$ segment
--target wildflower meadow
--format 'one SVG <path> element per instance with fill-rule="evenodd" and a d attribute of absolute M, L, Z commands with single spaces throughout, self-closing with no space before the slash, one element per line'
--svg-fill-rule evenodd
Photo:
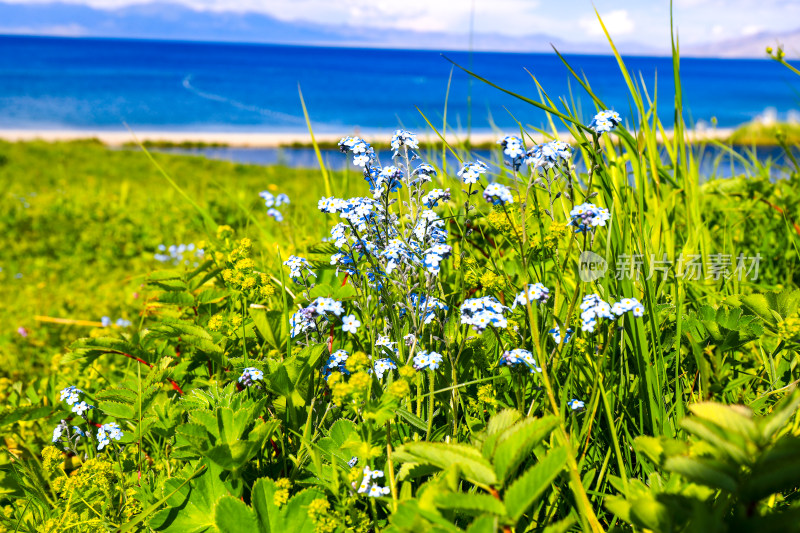
<path fill-rule="evenodd" d="M 655 109 L 652 85 L 617 61 L 629 88 L 630 108 L 609 110 L 578 71 L 571 81 L 596 104 L 594 110 L 574 108 L 568 95 L 552 95 L 533 78 L 531 96 L 514 95 L 547 114 L 548 126 L 537 131 L 519 116 L 519 130 L 500 132 L 491 158 L 478 158 L 430 117 L 428 132 L 397 131 L 386 140 L 344 135 L 338 146 L 347 170 L 300 171 L 279 167 L 264 169 L 147 151 L 111 151 L 94 143 L 3 143 L 0 177 L 12 193 L 2 199 L 4 328 L 0 342 L 0 428 L 6 444 L 0 459 L 0 527 L 5 531 L 311 532 L 682 531 L 794 531 L 800 529 L 800 392 L 796 391 L 800 343 L 800 199 L 800 173 L 790 145 L 785 164 L 739 156 L 747 172 L 727 179 L 701 173 L 682 106 L 679 48 L 673 44 L 674 107 Z M 72 168 L 97 185 L 91 193 L 66 177 Z M 373 147 L 376 141 L 391 147 L 388 159 Z M 45 156 L 61 163 L 38 170 Z"/>

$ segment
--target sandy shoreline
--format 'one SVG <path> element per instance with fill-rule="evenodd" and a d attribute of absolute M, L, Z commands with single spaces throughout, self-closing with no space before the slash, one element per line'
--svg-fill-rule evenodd
<path fill-rule="evenodd" d="M 189 143 L 222 144 L 234 147 L 261 148 L 273 148 L 295 144 L 311 144 L 311 136 L 306 132 L 202 132 L 180 131 L 136 131 L 135 135 L 141 142 L 166 143 Z M 49 142 L 62 141 L 69 141 L 94 138 L 109 146 L 120 146 L 134 141 L 134 136 L 126 130 L 115 131 L 103 130 L 38 130 L 0 129 L 0 139 L 8 141 L 25 141 L 40 140 Z M 733 129 L 721 129 L 698 130 L 687 132 L 687 140 L 694 142 L 712 140 L 724 140 L 733 133 Z M 495 142 L 501 135 L 493 132 L 472 132 L 471 137 L 472 145 Z M 370 141 L 389 141 L 392 131 L 361 131 L 359 135 Z M 342 137 L 353 132 L 343 132 L 339 134 L 320 133 L 315 135 L 316 142 L 338 142 Z M 466 136 L 465 132 L 453 133 L 447 132 L 448 143 L 463 140 Z M 419 136 L 421 142 L 432 142 L 440 140 L 435 133 L 427 133 Z M 538 143 L 546 140 L 541 134 L 531 135 Z M 568 140 L 566 134 L 561 140 Z M 671 132 L 667 132 L 667 136 L 671 138 Z"/>

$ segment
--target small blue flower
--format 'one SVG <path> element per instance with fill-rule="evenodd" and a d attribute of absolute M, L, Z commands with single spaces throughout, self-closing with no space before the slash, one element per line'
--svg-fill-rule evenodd
<path fill-rule="evenodd" d="M 271 208 L 267 210 L 267 215 L 271 217 L 277 221 L 278 222 L 282 222 L 284 218 L 281 212 L 274 208 Z"/>
<path fill-rule="evenodd" d="M 346 361 L 348 360 L 349 356 L 348 352 L 344 350 L 338 350 L 332 353 L 322 369 L 322 373 L 326 380 L 328 379 L 331 373 L 335 370 L 345 375 L 349 375 L 350 373 L 346 367 Z"/>
<path fill-rule="evenodd" d="M 525 306 L 529 302 L 534 303 L 544 303 L 548 300 L 550 291 L 541 283 L 536 283 L 534 284 L 529 284 L 525 290 L 519 293 L 516 297 L 512 307 L 514 308 L 518 305 Z"/>
<path fill-rule="evenodd" d="M 571 221 L 568 224 L 576 227 L 575 233 L 585 233 L 589 231 L 593 231 L 597 226 L 605 226 L 607 221 L 610 220 L 611 216 L 608 210 L 589 203 L 585 203 L 574 207 L 570 212 Z"/>
<path fill-rule="evenodd" d="M 508 187 L 498 183 L 491 183 L 485 189 L 483 195 L 485 199 L 494 205 L 502 205 L 514 203 L 514 200 L 510 190 Z"/>
<path fill-rule="evenodd" d="M 356 466 L 357 465 L 359 460 L 358 457 L 353 456 L 348 462 L 348 465 L 352 468 Z"/>
<path fill-rule="evenodd" d="M 524 148 L 522 139 L 515 136 L 507 136 L 496 142 L 502 145 L 504 153 L 513 160 L 520 159 L 524 153 Z"/>
<path fill-rule="evenodd" d="M 481 175 L 487 172 L 488 166 L 484 163 L 480 161 L 465 163 L 459 171 L 457 175 L 461 178 L 463 183 L 468 184 L 475 184 L 479 180 Z"/>
<path fill-rule="evenodd" d="M 589 128 L 601 135 L 610 131 L 621 123 L 621 117 L 617 112 L 609 110 L 604 110 L 595 115 L 589 126 Z"/>
<path fill-rule="evenodd" d="M 413 359 L 413 365 L 416 370 L 422 370 L 426 369 L 437 370 L 444 357 L 436 352 L 432 352 L 420 351 Z"/>
<path fill-rule="evenodd" d="M 535 359 L 530 351 L 518 348 L 509 351 L 505 351 L 501 358 L 501 364 L 506 366 L 513 367 L 523 364 L 528 368 L 530 373 L 541 373 L 542 371 Z"/>
<path fill-rule="evenodd" d="M 119 317 L 115 323 L 117 327 L 124 328 L 131 326 L 131 322 L 127 320 Z"/>
<path fill-rule="evenodd" d="M 73 385 L 60 390 L 60 401 L 65 401 L 70 406 L 80 401 L 80 396 L 78 396 L 84 392 Z"/>
<path fill-rule="evenodd" d="M 552 337 L 557 345 L 561 343 L 561 329 L 558 327 L 554 327 L 548 332 Z M 572 328 L 567 328 L 565 337 L 564 338 L 564 346 L 571 340 L 572 335 L 574 332 Z"/>
<path fill-rule="evenodd" d="M 396 130 L 391 141 L 391 146 L 394 151 L 394 155 L 397 156 L 401 147 L 404 147 L 414 149 L 419 149 L 418 145 L 417 136 L 414 134 L 405 130 Z"/>
<path fill-rule="evenodd" d="M 574 411 L 576 411 L 584 409 L 584 402 L 580 400 L 574 398 L 569 401 L 567 405 Z"/>
<path fill-rule="evenodd" d="M 375 372 L 378 379 L 381 380 L 386 372 L 397 368 L 396 364 L 390 359 L 386 358 L 382 358 L 375 361 L 374 366 Z"/>
<path fill-rule="evenodd" d="M 440 201 L 448 201 L 451 197 L 450 189 L 432 189 L 430 192 L 421 198 L 421 203 L 430 209 L 437 206 Z"/>
<path fill-rule="evenodd" d="M 76 402 L 72 407 L 72 412 L 73 412 L 80 416 L 83 416 L 85 412 L 89 410 L 94 408 L 94 406 L 88 404 L 84 401 Z"/>
<path fill-rule="evenodd" d="M 98 430 L 97 435 L 98 444 L 97 449 L 101 450 L 106 446 L 110 444 L 111 440 L 116 440 L 118 441 L 124 436 L 119 426 L 116 422 L 103 424 Z"/>
<path fill-rule="evenodd" d="M 244 386 L 249 387 L 257 381 L 263 381 L 263 372 L 256 368 L 252 367 L 248 367 L 243 370 L 242 375 L 238 378 L 238 382 Z"/>
<path fill-rule="evenodd" d="M 60 424 L 55 427 L 53 431 L 52 442 L 54 443 L 58 442 L 61 438 L 64 431 L 67 427 L 66 420 L 61 420 Z"/>
<path fill-rule="evenodd" d="M 343 322 L 342 330 L 346 332 L 353 334 L 355 334 L 361 325 L 361 323 L 354 314 L 345 316 L 342 320 Z"/>
<path fill-rule="evenodd" d="M 111 321 L 110 317 L 106 316 L 103 316 L 101 319 L 102 327 L 109 327 L 111 323 Z"/>
<path fill-rule="evenodd" d="M 612 311 L 612 306 L 603 300 L 596 294 L 591 294 L 584 297 L 580 306 L 582 323 L 581 329 L 585 332 L 593 333 L 597 323 L 597 319 L 601 318 L 609 320 L 613 320 L 617 317 Z"/>
<path fill-rule="evenodd" d="M 549 170 L 563 163 L 566 164 L 571 157 L 571 148 L 569 144 L 561 141 L 554 140 L 547 143 L 537 145 L 528 151 L 526 155 L 525 162 L 535 170 Z"/>
<path fill-rule="evenodd" d="M 290 278 L 294 281 L 298 283 L 304 279 L 304 273 L 316 277 L 316 275 L 311 269 L 310 263 L 304 258 L 292 255 L 282 264 L 290 268 Z"/>
<path fill-rule="evenodd" d="M 508 324 L 503 314 L 504 310 L 509 308 L 505 307 L 495 298 L 491 296 L 465 300 L 460 309 L 461 313 L 461 323 L 471 325 L 477 332 L 481 332 L 486 329 L 489 325 L 500 328 L 505 328 Z"/>

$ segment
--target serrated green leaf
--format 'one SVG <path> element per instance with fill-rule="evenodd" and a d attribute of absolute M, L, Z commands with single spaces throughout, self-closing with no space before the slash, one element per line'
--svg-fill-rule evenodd
<path fill-rule="evenodd" d="M 477 515 L 485 513 L 490 513 L 501 516 L 506 516 L 506 511 L 505 507 L 501 501 L 489 495 L 483 494 L 479 494 L 451 492 L 437 494 L 434 500 L 438 508 L 457 510 L 470 514 Z"/>
<path fill-rule="evenodd" d="M 432 465 L 442 469 L 446 469 L 457 466 L 464 478 L 471 482 L 487 486 L 497 484 L 497 478 L 492 466 L 475 448 L 460 444 L 452 444 L 420 442 L 416 443 L 408 443 L 398 448 L 395 454 L 399 460 Z"/>
<path fill-rule="evenodd" d="M 529 455 L 534 447 L 551 433 L 558 423 L 558 419 L 554 415 L 541 418 L 528 418 L 508 428 L 497 441 L 492 458 L 498 478 L 502 483 L 510 476 Z"/>
<path fill-rule="evenodd" d="M 231 496 L 224 496 L 216 503 L 215 510 L 215 524 L 221 533 L 234 533 L 251 532 L 256 530 L 257 524 L 254 514 L 248 506 L 243 502 Z"/>
<path fill-rule="evenodd" d="M 195 298 L 198 305 L 219 303 L 226 299 L 230 294 L 230 292 L 224 289 L 206 289 L 197 294 Z"/>
<path fill-rule="evenodd" d="M 195 299 L 193 295 L 187 292 L 173 291 L 168 291 L 160 293 L 155 299 L 160 303 L 186 307 L 195 305 Z"/>
<path fill-rule="evenodd" d="M 115 418 L 122 419 L 134 419 L 136 413 L 135 408 L 131 405 L 113 401 L 100 401 L 97 407 L 106 414 Z"/>
<path fill-rule="evenodd" d="M 531 467 L 509 486 L 504 495 L 504 501 L 509 514 L 514 521 L 519 521 L 528 508 L 536 502 L 564 468 L 567 458 L 567 451 L 562 446 L 551 451 L 537 464 Z"/>
<path fill-rule="evenodd" d="M 95 394 L 95 399 L 98 401 L 105 401 L 103 400 L 114 401 L 120 403 L 130 404 L 132 405 L 138 401 L 138 392 L 125 388 L 107 388 L 109 389 L 104 389 Z"/>
<path fill-rule="evenodd" d="M 486 431 L 478 439 L 482 438 L 482 454 L 487 460 L 492 457 L 497 439 L 499 439 L 503 432 L 517 422 L 522 416 L 517 409 L 505 409 L 491 417 L 487 425 Z"/>
<path fill-rule="evenodd" d="M 729 492 L 736 492 L 737 488 L 737 482 L 729 468 L 722 462 L 707 458 L 679 456 L 669 457 L 665 462 L 664 467 L 667 471 L 679 473 L 688 479 L 697 483 L 711 487 L 725 490 Z"/>
<path fill-rule="evenodd" d="M 21 421 L 30 421 L 46 417 L 50 415 L 54 412 L 55 408 L 51 406 L 33 405 L 19 407 L 7 406 L 0 412 L 0 427 Z"/>

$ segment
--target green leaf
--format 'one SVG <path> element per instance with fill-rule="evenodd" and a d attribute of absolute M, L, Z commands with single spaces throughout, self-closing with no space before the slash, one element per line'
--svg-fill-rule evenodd
<path fill-rule="evenodd" d="M 434 500 L 437 507 L 445 509 L 452 509 L 476 515 L 486 513 L 490 513 L 501 516 L 506 516 L 506 511 L 505 507 L 501 501 L 489 495 L 483 494 L 449 492 L 436 495 Z"/>
<path fill-rule="evenodd" d="M 250 308 L 249 312 L 254 324 L 258 331 L 270 347 L 277 349 L 281 349 L 285 344 L 286 336 L 283 330 L 283 313 L 280 311 L 272 311 L 264 309 L 260 309 Z"/>
<path fill-rule="evenodd" d="M 749 440 L 753 440 L 757 438 L 759 433 L 755 423 L 752 419 L 752 411 L 744 406 L 726 405 L 710 402 L 702 402 L 694 404 L 690 407 L 691 412 L 696 416 L 710 421 L 723 428 L 736 433 Z"/>
<path fill-rule="evenodd" d="M 800 390 L 796 389 L 793 393 L 785 398 L 782 402 L 778 404 L 770 415 L 764 418 L 759 421 L 760 431 L 762 439 L 767 440 L 771 438 L 781 430 L 782 430 L 788 421 L 795 413 L 800 403 Z"/>
<path fill-rule="evenodd" d="M 750 476 L 740 489 L 741 497 L 746 501 L 757 501 L 777 493 L 794 489 L 798 486 L 797 481 L 800 477 L 800 438 L 791 435 L 787 435 L 782 438 L 772 447 L 761 455 L 752 467 Z"/>
<path fill-rule="evenodd" d="M 494 452 L 494 446 L 498 438 L 499 439 L 503 432 L 517 422 L 522 416 L 517 409 L 505 409 L 491 417 L 487 425 L 485 433 L 479 436 L 477 440 L 483 439 L 482 448 L 482 454 L 487 459 L 491 459 Z"/>
<path fill-rule="evenodd" d="M 185 479 L 179 478 L 171 478 L 166 480 L 163 485 L 163 495 L 171 494 L 166 501 L 168 508 L 154 514 L 148 524 L 154 529 L 171 533 L 199 533 L 209 531 L 216 531 L 215 508 L 216 502 L 229 493 L 227 486 L 220 480 L 221 468 L 210 466 L 189 484 L 185 484 Z"/>
<path fill-rule="evenodd" d="M 655 500 L 649 493 L 646 497 L 635 500 L 631 504 L 630 511 L 631 521 L 635 524 L 648 529 L 661 532 L 666 532 L 673 531 L 672 521 L 670 515 L 670 509 L 663 504 Z"/>
<path fill-rule="evenodd" d="M 464 478 L 471 482 L 487 486 L 497 484 L 497 478 L 492 466 L 475 448 L 460 444 L 452 444 L 420 442 L 416 443 L 408 443 L 400 447 L 395 453 L 398 460 L 432 465 L 444 470 L 457 465 Z"/>
<path fill-rule="evenodd" d="M 529 457 L 533 448 L 551 433 L 558 423 L 558 419 L 553 415 L 542 418 L 528 418 L 506 430 L 498 440 L 494 451 L 492 455 L 496 473 L 500 481 L 504 482 L 519 466 L 523 461 Z"/>
<path fill-rule="evenodd" d="M 95 394 L 95 399 L 99 402 L 105 400 L 118 402 L 120 403 L 133 404 L 138 401 L 138 396 L 137 392 L 127 388 L 107 388 L 109 389 L 104 389 Z"/>
<path fill-rule="evenodd" d="M 16 407 L 9 406 L 5 407 L 0 413 L 0 427 L 20 421 L 30 421 L 46 417 L 54 412 L 54 407 L 50 406 L 30 405 L 26 406 Z"/>
<path fill-rule="evenodd" d="M 279 508 L 274 502 L 274 497 L 277 487 L 271 479 L 261 478 L 254 484 L 252 492 L 252 503 L 257 519 L 259 533 L 281 533 L 286 532 L 313 533 L 315 525 L 308 515 L 308 506 L 313 500 L 325 497 L 322 493 L 314 489 L 304 490 L 294 496 L 283 506 Z"/>
<path fill-rule="evenodd" d="M 215 514 L 215 524 L 221 533 L 232 533 L 251 532 L 256 530 L 257 526 L 256 520 L 254 515 L 250 508 L 243 502 L 231 496 L 224 496 L 216 503 Z"/>
<path fill-rule="evenodd" d="M 163 292 L 158 295 L 156 299 L 159 303 L 174 305 L 182 307 L 187 307 L 195 305 L 195 299 L 193 295 L 187 292 L 171 291 Z"/>
<path fill-rule="evenodd" d="M 197 304 L 201 305 L 203 304 L 220 303 L 230 295 L 229 291 L 222 289 L 206 289 L 201 292 L 196 296 L 196 300 Z"/>
<path fill-rule="evenodd" d="M 707 458 L 678 456 L 668 458 L 665 462 L 664 467 L 668 471 L 679 473 L 691 481 L 711 487 L 725 490 L 732 493 L 736 492 L 737 488 L 737 482 L 729 468 L 722 462 Z"/>
<path fill-rule="evenodd" d="M 106 414 L 119 419 L 131 419 L 135 418 L 136 411 L 132 405 L 111 401 L 100 401 L 97 407 Z"/>
<path fill-rule="evenodd" d="M 506 491 L 504 497 L 505 504 L 509 514 L 514 521 L 519 521 L 528 508 L 536 502 L 564 468 L 567 458 L 566 448 L 561 447 L 553 450 L 545 456 L 545 458 L 522 474 L 516 481 L 512 483 Z"/>

